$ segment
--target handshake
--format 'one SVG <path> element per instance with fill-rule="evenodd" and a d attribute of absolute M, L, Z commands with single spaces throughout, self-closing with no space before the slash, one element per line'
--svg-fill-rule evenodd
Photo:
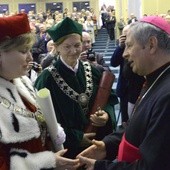
<path fill-rule="evenodd" d="M 82 166 L 85 166 L 86 168 L 86 170 L 94 170 L 94 167 L 96 160 L 101 160 L 105 158 L 106 156 L 106 150 L 105 145 L 103 141 L 100 141 L 92 140 L 92 145 L 90 146 L 79 154 L 80 155 L 77 155 L 76 159 L 71 159 L 63 157 L 63 156 L 67 151 L 67 149 L 61 150 L 56 153 L 57 163 L 57 169 L 68 170 L 75 170 Z"/>

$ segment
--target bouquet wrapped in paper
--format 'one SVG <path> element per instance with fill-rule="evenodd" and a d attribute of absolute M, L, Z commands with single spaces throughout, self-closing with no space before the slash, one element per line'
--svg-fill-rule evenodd
<path fill-rule="evenodd" d="M 40 105 L 41 110 L 44 115 L 45 120 L 47 125 L 47 128 L 51 138 L 53 144 L 56 151 L 63 149 L 63 144 L 65 140 L 65 136 L 66 138 L 63 128 L 59 125 L 61 124 L 58 124 L 54 109 L 52 101 L 50 92 L 47 88 L 43 88 L 37 92 L 37 100 L 39 107 Z"/>

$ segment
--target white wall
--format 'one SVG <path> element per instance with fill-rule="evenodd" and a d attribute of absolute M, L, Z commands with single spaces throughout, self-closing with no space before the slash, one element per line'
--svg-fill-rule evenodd
<path fill-rule="evenodd" d="M 142 10 L 140 9 L 142 9 L 141 4 L 141 0 L 129 0 L 128 3 L 128 16 L 129 14 L 128 18 L 132 12 L 133 13 L 134 13 L 137 18 L 139 19 L 140 18 L 142 14 Z"/>
<path fill-rule="evenodd" d="M 115 6 L 115 0 L 99 0 L 99 4 L 100 8 L 104 3 L 106 6 L 112 5 Z"/>

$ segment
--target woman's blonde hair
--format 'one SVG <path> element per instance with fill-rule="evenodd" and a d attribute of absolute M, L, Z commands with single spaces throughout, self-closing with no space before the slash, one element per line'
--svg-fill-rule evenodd
<path fill-rule="evenodd" d="M 4 52 L 10 51 L 16 49 L 20 49 L 22 46 L 22 49 L 26 48 L 31 49 L 33 44 L 35 43 L 35 34 L 31 33 L 25 33 L 27 34 L 23 34 L 18 36 L 14 38 L 7 37 L 1 42 L 0 43 L 0 51 L 6 51 Z"/>

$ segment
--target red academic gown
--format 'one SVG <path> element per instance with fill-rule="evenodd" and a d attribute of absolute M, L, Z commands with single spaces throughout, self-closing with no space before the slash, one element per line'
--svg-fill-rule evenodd
<path fill-rule="evenodd" d="M 0 170 L 27 169 L 35 170 L 36 169 L 46 169 L 47 167 L 54 168 L 56 165 L 55 154 L 47 149 L 47 144 L 43 145 L 41 139 L 40 133 L 40 129 L 37 122 L 34 118 L 20 115 L 20 114 L 12 110 L 5 106 L 4 107 L 3 98 L 10 103 L 13 103 L 14 105 L 24 109 L 28 108 L 27 109 L 33 112 L 37 109 L 33 103 L 33 99 L 31 94 L 27 90 L 26 86 L 22 82 L 23 81 L 26 82 L 27 86 L 30 87 L 29 90 L 34 91 L 33 87 L 29 84 L 30 80 L 25 76 L 22 80 L 19 78 L 15 79 L 13 83 L 9 82 L 2 78 L 0 78 L 0 101 L 1 99 L 0 108 Z"/>

